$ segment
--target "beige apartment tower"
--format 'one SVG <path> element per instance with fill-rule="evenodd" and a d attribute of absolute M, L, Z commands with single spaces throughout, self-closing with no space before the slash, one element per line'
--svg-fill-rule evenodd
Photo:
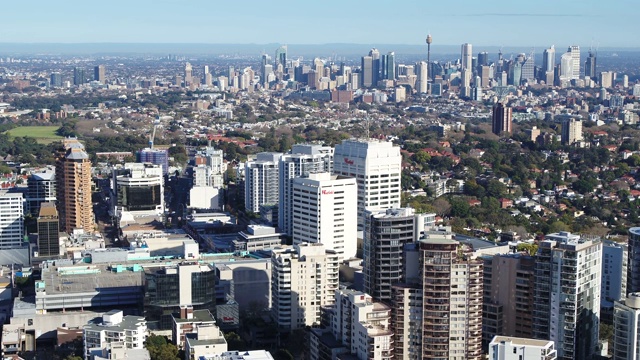
<path fill-rule="evenodd" d="M 75 137 L 63 140 L 64 150 L 59 153 L 56 166 L 56 180 L 58 188 L 58 206 L 60 221 L 60 231 L 72 232 L 75 229 L 83 229 L 85 233 L 93 233 L 95 226 L 91 194 L 91 161 L 82 144 Z"/>

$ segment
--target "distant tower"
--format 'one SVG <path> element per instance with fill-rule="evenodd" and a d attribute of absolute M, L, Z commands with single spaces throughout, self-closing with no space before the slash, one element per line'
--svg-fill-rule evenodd
<path fill-rule="evenodd" d="M 492 117 L 492 132 L 497 135 L 501 135 L 503 133 L 507 133 L 511 134 L 512 130 L 512 108 L 504 105 L 502 102 L 498 102 L 493 106 Z"/>
<path fill-rule="evenodd" d="M 572 63 L 572 67 L 571 80 L 576 80 L 580 78 L 580 47 L 578 46 L 570 46 L 568 49 L 567 54 L 569 52 Z"/>
<path fill-rule="evenodd" d="M 185 65 L 184 76 L 185 87 L 191 84 L 193 79 L 192 78 L 192 66 L 191 64 L 187 62 Z"/>
<path fill-rule="evenodd" d="M 99 65 L 94 68 L 94 80 L 104 84 L 106 79 L 106 69 L 104 65 Z"/>
<path fill-rule="evenodd" d="M 426 41 L 428 48 L 428 57 L 427 61 L 428 67 L 428 75 L 430 79 L 431 77 L 431 72 L 430 51 L 430 47 L 432 42 L 432 38 L 431 34 L 428 34 L 426 40 Z"/>
<path fill-rule="evenodd" d="M 588 55 L 588 57 L 585 63 L 585 76 L 589 76 L 591 80 L 592 79 L 596 79 L 597 75 L 596 66 L 596 59 L 597 53 L 592 51 L 592 49 L 590 49 Z"/>
<path fill-rule="evenodd" d="M 472 70 L 472 44 L 466 43 L 461 46 L 461 63 L 462 69 L 467 69 Z"/>

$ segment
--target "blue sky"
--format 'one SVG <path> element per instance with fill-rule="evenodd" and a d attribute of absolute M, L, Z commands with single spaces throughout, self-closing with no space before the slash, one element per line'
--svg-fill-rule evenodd
<path fill-rule="evenodd" d="M 398 1 L 368 0 L 326 0 L 322 1 L 294 0 L 242 0 L 232 1 L 178 0 L 110 0 L 106 1 L 80 0 L 5 0 L 1 7 L 3 15 L 0 25 L 0 42 L 37 42 L 60 43 L 95 42 L 166 43 L 234 43 L 241 44 L 258 43 L 316 44 L 329 43 L 397 44 L 423 44 L 427 33 L 431 32 L 435 44 L 452 45 L 467 42 L 482 46 L 539 46 L 576 44 L 586 46 L 592 43 L 601 47 L 640 47 L 639 26 L 635 17 L 640 11 L 640 0 L 597 1 L 593 0 L 531 0 L 527 1 L 497 0 L 473 1 L 469 0 L 449 1 L 409 0 Z"/>

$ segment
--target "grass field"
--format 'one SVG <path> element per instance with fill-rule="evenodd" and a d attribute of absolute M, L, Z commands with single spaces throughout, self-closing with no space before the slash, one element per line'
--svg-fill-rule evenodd
<path fill-rule="evenodd" d="M 56 134 L 56 131 L 61 127 L 57 126 L 21 126 L 7 131 L 7 134 L 13 137 L 31 137 L 36 139 L 38 143 L 46 144 L 63 139 L 64 138 Z"/>

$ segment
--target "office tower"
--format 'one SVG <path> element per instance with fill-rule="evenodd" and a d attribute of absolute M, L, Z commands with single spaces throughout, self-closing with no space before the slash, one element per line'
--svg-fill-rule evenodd
<path fill-rule="evenodd" d="M 484 66 L 480 66 L 481 68 L 480 72 L 481 82 L 480 86 L 484 88 L 488 88 L 490 84 L 489 81 L 491 78 L 491 68 L 490 66 L 486 66 L 482 65 Z"/>
<path fill-rule="evenodd" d="M 461 69 L 467 69 L 472 70 L 472 44 L 466 43 L 461 46 Z"/>
<path fill-rule="evenodd" d="M 373 61 L 371 56 L 365 56 L 361 58 L 361 63 L 362 87 L 368 88 L 373 86 Z"/>
<path fill-rule="evenodd" d="M 483 347 L 487 347 L 494 337 L 498 335 L 527 338 L 532 338 L 532 319 L 534 288 L 534 272 L 535 258 L 521 253 L 514 254 L 500 254 L 483 256 L 484 266 L 484 278 L 483 289 L 484 293 L 483 304 Z"/>
<path fill-rule="evenodd" d="M 320 243 L 324 245 L 325 249 L 333 251 L 342 259 L 348 259 L 356 256 L 357 246 L 357 223 L 353 222 L 357 209 L 357 186 L 355 178 L 338 175 L 332 175 L 326 171 L 319 173 L 310 173 L 305 177 L 294 178 L 291 185 L 292 189 L 292 229 L 293 244 L 310 243 Z"/>
<path fill-rule="evenodd" d="M 560 65 L 560 69 L 559 78 L 561 82 L 567 82 L 573 79 L 574 69 L 574 60 L 571 53 L 565 53 L 561 56 Z"/>
<path fill-rule="evenodd" d="M 380 55 L 379 51 L 375 48 L 374 48 L 370 50 L 369 55 L 371 57 L 372 61 L 372 86 L 376 87 L 380 78 L 379 76 L 380 72 Z"/>
<path fill-rule="evenodd" d="M 287 332 L 303 328 L 307 326 L 319 325 L 321 321 L 321 308 L 326 306 L 333 305 L 335 292 L 338 288 L 339 276 L 339 256 L 335 252 L 325 249 L 324 245 L 320 244 L 303 243 L 299 245 L 273 250 L 271 257 L 272 277 L 272 313 L 279 331 Z"/>
<path fill-rule="evenodd" d="M 86 83 L 85 69 L 77 67 L 75 67 L 74 70 L 74 85 L 79 86 Z"/>
<path fill-rule="evenodd" d="M 578 46 L 569 46 L 568 51 L 567 53 L 570 54 L 572 65 L 571 79 L 576 80 L 580 78 L 580 68 L 581 64 L 580 57 L 580 47 Z"/>
<path fill-rule="evenodd" d="M 638 340 L 640 337 L 640 293 L 635 292 L 631 292 L 624 299 L 615 302 L 613 320 L 613 354 L 612 359 L 617 360 L 638 360 L 640 352 L 640 346 Z"/>
<path fill-rule="evenodd" d="M 478 58 L 478 66 L 488 66 L 489 64 L 489 56 L 487 51 L 478 53 L 477 60 Z"/>
<path fill-rule="evenodd" d="M 563 120 L 561 134 L 561 141 L 563 145 L 570 145 L 583 140 L 582 132 L 582 121 L 578 119 L 572 117 Z"/>
<path fill-rule="evenodd" d="M 599 332 L 602 244 L 597 240 L 589 240 L 567 232 L 546 235 L 546 240 L 540 242 L 536 255 L 533 321 L 533 337 L 539 339 L 548 339 L 555 342 L 558 353 L 558 359 L 566 360 L 573 359 L 591 359 L 595 354 L 598 346 Z"/>
<path fill-rule="evenodd" d="M 259 213 L 260 205 L 274 205 L 278 203 L 279 197 L 279 174 L 278 169 L 279 163 L 282 153 L 268 153 L 265 152 L 257 154 L 256 161 L 249 161 L 245 163 L 245 209 L 250 212 Z"/>
<path fill-rule="evenodd" d="M 40 205 L 44 202 L 56 202 L 56 177 L 54 167 L 43 171 L 31 174 L 27 181 L 28 190 L 26 196 L 26 207 L 25 212 L 29 213 L 33 216 L 38 216 Z"/>
<path fill-rule="evenodd" d="M 628 245 L 606 240 L 603 243 L 603 248 L 601 292 L 601 308 L 606 308 L 610 309 L 614 307 L 614 302 L 625 298 L 627 294 L 627 275 L 628 253 Z"/>
<path fill-rule="evenodd" d="M 396 359 L 481 359 L 483 274 L 482 261 L 472 259 L 472 249 L 453 240 L 453 235 L 450 231 L 428 231 L 418 242 L 406 246 L 404 266 L 406 283 L 394 287 L 394 305 L 393 328 L 397 339 L 402 339 L 401 350 L 396 347 Z M 407 329 L 406 320 L 399 316 L 398 312 L 402 312 L 413 322 Z M 400 309 L 401 305 L 409 305 Z"/>
<path fill-rule="evenodd" d="M 292 182 L 294 178 L 306 176 L 312 172 L 331 172 L 333 168 L 333 148 L 328 146 L 308 144 L 299 144 L 293 146 L 290 154 L 283 155 L 278 166 L 280 188 L 278 206 L 278 226 L 281 231 L 291 236 L 293 231 L 292 224 L 292 219 L 293 215 L 292 208 L 293 193 Z"/>
<path fill-rule="evenodd" d="M 633 86 L 632 95 L 637 98 L 640 98 L 640 84 L 634 84 Z"/>
<path fill-rule="evenodd" d="M 622 80 L 622 84 L 623 88 L 628 88 L 629 86 L 628 79 L 628 75 L 623 75 Z"/>
<path fill-rule="evenodd" d="M 179 311 L 181 306 L 190 305 L 197 310 L 205 309 L 213 310 L 215 303 L 215 295 L 216 273 L 215 268 L 211 265 L 185 261 L 179 264 L 154 267 L 145 267 L 143 276 L 144 298 L 144 314 L 151 327 L 161 330 L 171 330 L 173 323 L 172 314 Z M 197 244 L 193 244 L 197 253 Z"/>
<path fill-rule="evenodd" d="M 184 77 L 185 87 L 189 86 L 193 81 L 192 74 L 192 66 L 188 61 L 185 65 L 184 73 Z"/>
<path fill-rule="evenodd" d="M 534 82 L 535 78 L 535 69 L 534 54 L 532 53 L 528 56 L 529 57 L 525 56 L 521 69 L 521 82 L 526 81 L 530 83 Z"/>
<path fill-rule="evenodd" d="M 463 69 L 461 73 L 461 81 L 460 96 L 465 97 L 470 97 L 471 88 L 472 70 L 470 69 Z"/>
<path fill-rule="evenodd" d="M 123 169 L 113 171 L 112 182 L 112 200 L 116 214 L 120 214 L 123 212 L 130 212 L 139 215 L 147 214 L 150 215 L 162 215 L 164 212 L 164 180 L 161 166 L 149 163 L 126 163 Z"/>
<path fill-rule="evenodd" d="M 21 193 L 16 193 L 8 192 L 5 190 L 0 190 L 0 250 L 21 247 L 23 243 L 24 239 L 23 201 L 23 197 Z"/>
<path fill-rule="evenodd" d="M 54 202 L 44 202 L 39 210 L 39 214 L 37 221 L 38 240 L 37 240 L 39 256 L 56 256 L 60 255 L 59 228 L 59 219 L 57 210 Z"/>
<path fill-rule="evenodd" d="M 274 60 L 274 68 L 276 68 L 277 70 L 278 65 L 282 65 L 283 69 L 287 67 L 287 45 L 283 45 L 276 49 Z"/>
<path fill-rule="evenodd" d="M 627 256 L 628 254 L 627 269 L 627 278 L 626 293 L 636 293 L 640 292 L 640 227 L 631 227 L 628 232 L 628 249 Z"/>
<path fill-rule="evenodd" d="M 395 80 L 396 76 L 395 71 L 396 67 L 395 58 L 395 53 L 390 51 L 387 55 L 386 59 L 386 69 L 384 70 L 387 76 L 383 78 L 387 79 L 394 80 Z"/>
<path fill-rule="evenodd" d="M 545 73 L 554 71 L 555 65 L 555 49 L 553 44 L 550 48 L 544 50 L 543 55 L 543 60 L 542 71 Z"/>
<path fill-rule="evenodd" d="M 61 230 L 69 233 L 76 229 L 83 229 L 85 233 L 92 233 L 94 230 L 94 220 L 91 185 L 91 161 L 82 144 L 77 139 L 69 138 L 63 141 L 64 150 L 59 153 L 56 165 L 56 178 L 58 209 L 59 213 Z"/>
<path fill-rule="evenodd" d="M 400 208 L 371 211 L 366 211 L 365 218 L 365 227 L 363 237 L 363 257 L 364 291 L 380 301 L 390 303 L 392 299 L 392 285 L 402 282 L 403 274 L 403 251 L 405 244 L 414 242 L 416 235 L 416 224 L 417 218 L 413 208 Z"/>
<path fill-rule="evenodd" d="M 123 311 L 117 310 L 113 310 L 103 314 L 101 323 L 91 323 L 83 327 L 83 338 L 85 353 L 85 359 L 93 359 L 95 355 L 103 355 L 103 349 L 108 350 L 110 345 L 121 343 L 126 349 L 144 349 L 145 342 L 147 337 L 147 322 L 144 317 L 130 315 L 124 316 Z"/>
<path fill-rule="evenodd" d="M 273 72 L 273 66 L 270 64 L 271 60 L 270 56 L 266 54 L 263 54 L 261 58 L 261 69 L 262 83 L 264 84 L 268 81 L 267 78 L 270 73 Z"/>
<path fill-rule="evenodd" d="M 428 90 L 428 66 L 426 62 L 422 61 L 418 63 L 417 62 L 416 67 L 418 71 L 418 81 L 416 85 L 416 90 L 421 94 L 426 94 Z"/>
<path fill-rule="evenodd" d="M 587 76 L 591 78 L 591 79 L 595 79 L 598 73 L 597 74 L 596 65 L 596 53 L 589 50 L 588 56 L 586 61 L 585 62 L 585 77 Z"/>
<path fill-rule="evenodd" d="M 140 163 L 149 163 L 157 165 L 162 166 L 162 172 L 164 176 L 168 173 L 169 161 L 169 156 L 167 150 L 152 148 L 146 148 L 136 153 L 136 161 Z"/>
<path fill-rule="evenodd" d="M 213 77 L 209 70 L 209 66 L 208 65 L 204 65 L 203 68 L 203 72 L 202 83 L 209 87 L 211 87 L 213 84 Z"/>
<path fill-rule="evenodd" d="M 358 185 L 358 228 L 362 231 L 364 224 L 364 210 L 380 210 L 400 207 L 400 178 L 402 158 L 400 154 L 400 149 L 391 142 L 371 139 L 350 139 L 336 145 L 334 155 L 334 173 L 345 176 L 356 177 Z"/>
<path fill-rule="evenodd" d="M 94 68 L 94 80 L 104 84 L 106 79 L 106 70 L 105 65 L 99 65 Z"/>
<path fill-rule="evenodd" d="M 527 338 L 500 336 L 495 336 L 489 345 L 489 355 L 488 359 L 513 360 L 557 360 L 557 352 L 554 347 L 554 342 L 546 340 L 536 340 Z"/>
<path fill-rule="evenodd" d="M 609 71 L 607 72 L 602 72 L 601 71 L 599 80 L 601 88 L 612 88 L 614 83 L 613 78 L 613 72 Z"/>
<path fill-rule="evenodd" d="M 497 135 L 500 135 L 504 133 L 508 133 L 510 135 L 512 132 L 512 107 L 507 106 L 500 102 L 498 102 L 493 106 L 492 111 L 492 132 Z"/>
<path fill-rule="evenodd" d="M 59 72 L 55 72 L 51 74 L 50 79 L 50 85 L 53 87 L 62 87 L 62 76 Z"/>
<path fill-rule="evenodd" d="M 522 79 L 522 70 L 523 60 L 521 57 L 520 61 L 517 59 L 509 64 L 509 69 L 508 84 L 517 86 L 521 85 Z M 523 55 L 525 54 L 520 54 L 519 57 Z"/>

